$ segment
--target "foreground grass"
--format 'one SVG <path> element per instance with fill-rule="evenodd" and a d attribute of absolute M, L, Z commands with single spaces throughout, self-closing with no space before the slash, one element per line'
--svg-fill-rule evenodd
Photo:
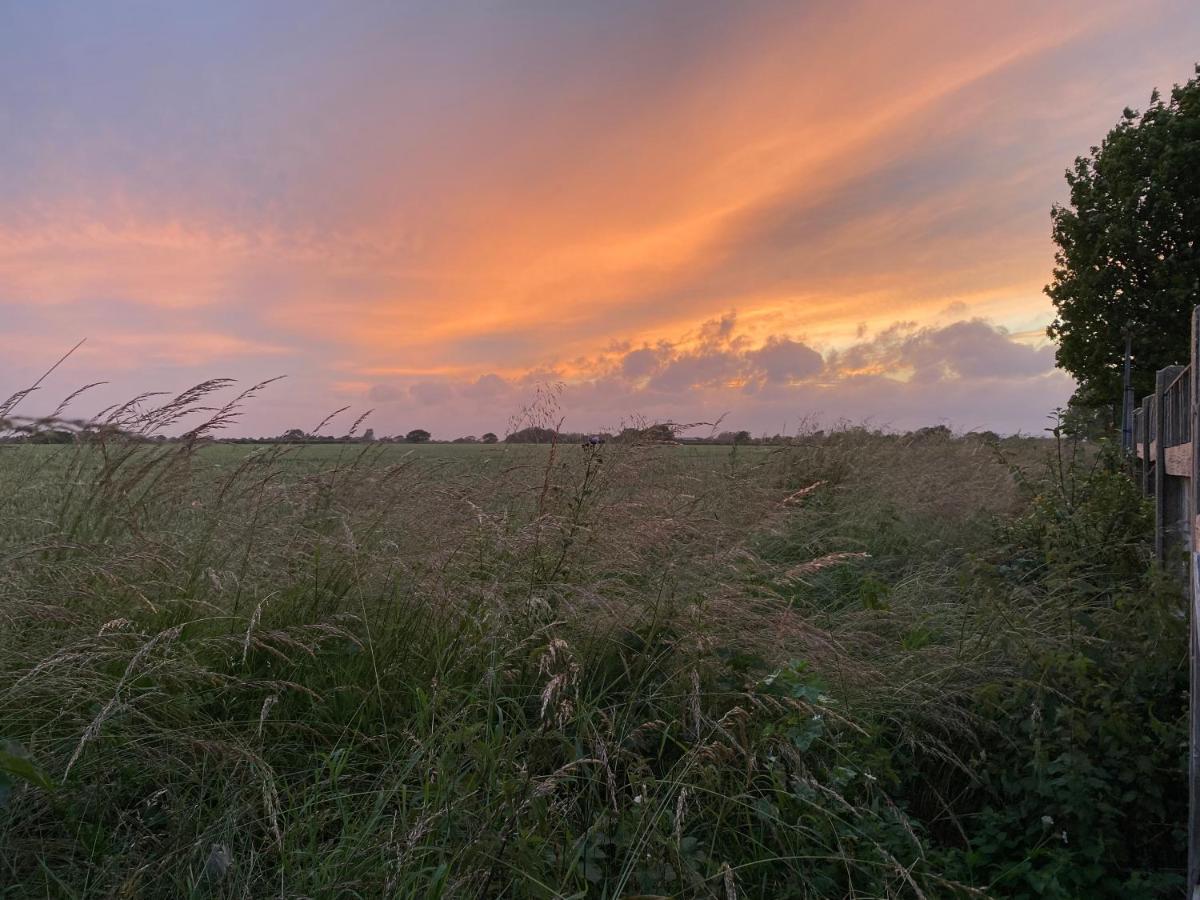
<path fill-rule="evenodd" d="M 1080 460 L 1037 476 L 1047 441 L 1005 441 L 1006 461 L 980 440 L 907 439 L 850 431 L 781 448 L 500 447 L 448 455 L 398 448 L 245 448 L 106 443 L 0 449 L 0 719 L 12 789 L 0 801 L 0 889 L 6 896 L 235 897 L 745 897 L 1154 896 L 1177 885 L 1186 678 L 1177 593 L 1148 567 L 1144 507 L 1122 475 Z"/>

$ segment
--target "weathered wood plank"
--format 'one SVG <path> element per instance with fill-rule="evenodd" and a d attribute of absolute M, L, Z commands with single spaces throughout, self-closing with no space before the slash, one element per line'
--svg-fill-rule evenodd
<path fill-rule="evenodd" d="M 1186 478 L 1191 478 L 1193 469 L 1193 442 L 1165 448 L 1165 455 L 1166 473 L 1171 476 Z"/>
<path fill-rule="evenodd" d="M 1154 504 L 1155 508 L 1154 531 L 1154 555 L 1160 561 L 1165 559 L 1167 518 L 1166 514 L 1167 492 L 1165 465 L 1165 447 L 1161 439 L 1164 432 L 1164 408 L 1163 397 L 1166 386 L 1173 377 L 1166 368 L 1156 371 L 1153 411 L 1152 409 L 1154 439 L 1151 444 L 1152 459 L 1154 463 Z"/>
<path fill-rule="evenodd" d="M 1143 493 L 1148 496 L 1153 494 L 1154 479 L 1153 474 L 1153 453 L 1151 445 L 1153 436 L 1153 414 L 1154 398 L 1152 394 L 1143 399 L 1142 406 L 1142 424 L 1141 447 L 1142 459 L 1141 476 Z"/>

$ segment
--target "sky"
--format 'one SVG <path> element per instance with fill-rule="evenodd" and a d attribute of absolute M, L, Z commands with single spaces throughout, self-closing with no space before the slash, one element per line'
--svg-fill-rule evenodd
<path fill-rule="evenodd" d="M 1050 206 L 1067 198 L 1063 170 L 1101 140 L 1125 107 L 1144 108 L 1152 90 L 1187 80 L 1200 56 L 1200 4 L 1190 0 L 807 2 L 367 2 L 0 2 L 0 398 L 31 383 L 80 339 L 87 339 L 16 412 L 43 414 L 81 384 L 106 381 L 71 403 L 79 418 L 146 390 L 179 391 L 207 378 L 230 377 L 245 385 L 280 374 L 230 433 L 265 435 L 314 426 L 336 408 L 351 407 L 327 428 L 335 434 L 365 410 L 377 435 L 424 428 L 443 438 L 505 430 L 551 384 L 568 429 L 595 430 L 633 421 L 709 422 L 771 434 L 841 422 L 1038 432 L 1074 389 L 1043 333 L 1053 311 L 1042 290 L 1053 270 Z"/>

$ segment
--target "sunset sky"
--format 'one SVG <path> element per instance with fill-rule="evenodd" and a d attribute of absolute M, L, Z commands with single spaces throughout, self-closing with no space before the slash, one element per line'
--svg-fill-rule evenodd
<path fill-rule="evenodd" d="M 425 3 L 197 2 L 42 3 L 0 0 L 0 398 L 29 383 L 82 337 L 86 342 L 19 411 L 43 413 L 81 383 L 109 381 L 72 405 L 79 417 L 146 389 L 178 391 L 203 378 L 289 376 L 254 403 L 237 433 L 264 435 L 313 424 L 346 404 L 383 435 L 423 426 L 439 437 L 503 430 L 541 382 L 562 382 L 567 428 L 613 427 L 630 417 L 692 421 L 726 415 L 727 426 L 777 433 L 814 420 L 1036 431 L 1072 391 L 1043 335 L 1052 310 L 1042 291 L 1053 266 L 1048 209 L 1066 196 L 1063 169 L 1100 140 L 1126 107 L 1145 107 L 1151 90 L 1187 80 L 1200 56 L 1200 2 L 1051 2 L 524 2 Z"/>

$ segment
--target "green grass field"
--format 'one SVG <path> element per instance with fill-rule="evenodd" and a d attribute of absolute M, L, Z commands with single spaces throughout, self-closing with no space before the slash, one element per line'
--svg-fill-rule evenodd
<path fill-rule="evenodd" d="M 849 430 L 780 447 L 425 445 L 148 445 L 122 442 L 0 447 L 0 882 L 0 896 L 103 897 L 1155 897 L 1179 889 L 1187 650 L 1178 590 L 1149 564 L 1147 508 L 1118 466 L 1047 440 L 914 439 Z"/>

